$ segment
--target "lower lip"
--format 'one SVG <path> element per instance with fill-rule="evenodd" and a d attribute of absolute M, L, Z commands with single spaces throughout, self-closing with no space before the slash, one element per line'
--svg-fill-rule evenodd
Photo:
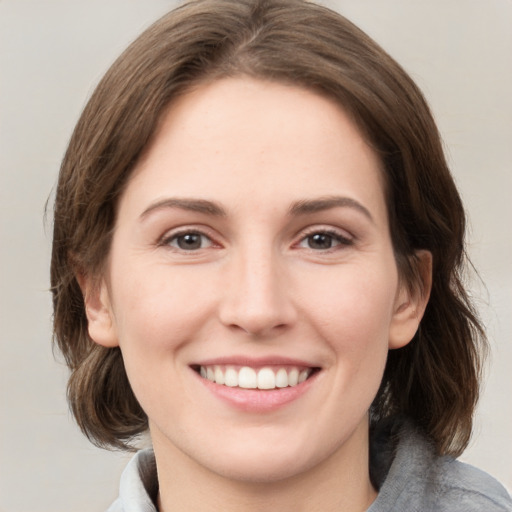
<path fill-rule="evenodd" d="M 316 372 L 305 381 L 295 386 L 270 390 L 247 389 L 243 388 L 220 385 L 202 377 L 196 373 L 197 377 L 208 390 L 218 398 L 233 407 L 246 412 L 262 413 L 263 412 L 271 412 L 297 400 L 308 391 L 317 377 L 319 372 Z"/>

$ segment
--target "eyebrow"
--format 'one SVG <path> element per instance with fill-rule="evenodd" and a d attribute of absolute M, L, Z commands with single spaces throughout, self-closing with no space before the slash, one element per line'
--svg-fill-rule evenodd
<path fill-rule="evenodd" d="M 166 199 L 161 200 L 154 203 L 144 210 L 140 216 L 141 220 L 143 219 L 153 212 L 156 211 L 169 208 L 175 208 L 221 217 L 226 216 L 226 211 L 221 206 L 214 202 L 201 199 L 166 198 Z"/>
<path fill-rule="evenodd" d="M 340 196 L 327 196 L 315 199 L 307 200 L 301 200 L 294 203 L 290 206 L 289 213 L 292 215 L 300 215 L 319 212 L 338 207 L 345 207 L 352 208 L 364 214 L 370 221 L 375 222 L 369 210 L 356 200 L 348 197 Z"/>
<path fill-rule="evenodd" d="M 300 200 L 293 203 L 288 210 L 288 214 L 292 216 L 297 216 L 319 212 L 339 207 L 352 208 L 364 214 L 369 220 L 374 221 L 372 216 L 368 209 L 354 199 L 342 196 L 327 196 L 314 199 L 310 199 Z M 226 210 L 220 205 L 212 201 L 202 199 L 166 198 L 152 204 L 144 210 L 140 216 L 141 221 L 153 212 L 164 209 L 170 208 L 174 208 L 201 213 L 218 217 L 223 217 L 227 216 Z"/>

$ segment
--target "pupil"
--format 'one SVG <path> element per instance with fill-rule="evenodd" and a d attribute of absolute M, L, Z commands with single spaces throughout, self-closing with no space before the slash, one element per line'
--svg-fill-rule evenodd
<path fill-rule="evenodd" d="M 197 234 L 188 234 L 178 237 L 178 246 L 182 249 L 189 250 L 193 249 L 197 249 L 201 247 L 201 236 Z"/>
<path fill-rule="evenodd" d="M 309 247 L 315 249 L 326 249 L 331 248 L 332 244 L 332 237 L 329 235 L 318 233 L 309 237 Z"/>

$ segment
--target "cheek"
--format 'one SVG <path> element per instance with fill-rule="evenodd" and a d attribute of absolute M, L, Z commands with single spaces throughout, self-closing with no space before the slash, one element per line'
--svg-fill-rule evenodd
<path fill-rule="evenodd" d="M 387 278 L 386 274 L 373 275 L 367 272 L 358 273 L 354 270 L 344 282 L 344 286 L 336 293 L 331 293 L 326 300 L 326 308 L 331 307 L 328 317 L 324 322 L 324 334 L 333 352 L 335 360 L 335 383 L 332 390 L 339 395 L 335 403 L 345 404 L 356 417 L 367 412 L 379 388 L 387 359 L 389 343 L 389 331 L 392 315 L 396 280 Z M 327 306 L 332 303 L 336 308 Z"/>
<path fill-rule="evenodd" d="M 143 358 L 148 358 L 152 355 L 158 358 L 160 351 L 173 349 L 190 338 L 199 325 L 207 322 L 207 312 L 211 309 L 212 293 L 207 284 L 208 280 L 197 275 L 193 279 L 186 270 L 172 271 L 164 265 L 150 267 L 132 267 L 131 273 L 123 273 L 121 268 L 116 277 L 117 285 L 114 300 L 114 311 L 120 346 L 124 352 L 131 351 L 142 352 Z"/>
<path fill-rule="evenodd" d="M 129 381 L 135 395 L 147 413 L 154 415 L 162 406 L 163 401 L 173 396 L 176 408 L 185 395 L 183 385 L 179 377 L 179 370 L 183 365 L 184 348 L 197 334 L 199 324 L 203 329 L 208 321 L 206 311 L 211 309 L 206 298 L 210 293 L 198 293 L 197 288 L 183 272 L 170 272 L 168 267 L 137 267 L 133 265 L 129 273 L 123 271 L 120 265 L 113 275 L 115 293 L 113 303 L 114 314 L 119 343 Z"/>
<path fill-rule="evenodd" d="M 309 290 L 309 311 L 315 311 L 318 326 L 331 332 L 334 338 L 350 345 L 357 340 L 359 344 L 371 344 L 382 337 L 387 338 L 392 317 L 397 283 L 397 279 L 392 270 L 371 272 L 371 269 L 349 268 L 342 268 L 337 274 L 314 279 L 314 288 Z"/>

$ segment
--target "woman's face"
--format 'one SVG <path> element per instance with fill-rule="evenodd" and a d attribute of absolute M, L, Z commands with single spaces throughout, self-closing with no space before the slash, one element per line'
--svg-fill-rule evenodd
<path fill-rule="evenodd" d="M 419 324 L 406 289 L 400 286 L 391 242 L 380 162 L 345 112 L 330 100 L 301 88 L 243 78 L 230 78 L 202 86 L 176 101 L 166 114 L 149 149 L 138 164 L 121 199 L 106 274 L 97 294 L 88 298 L 89 333 L 100 345 L 120 345 L 132 389 L 148 416 L 156 456 L 186 457 L 190 464 L 232 478 L 255 481 L 275 480 L 298 474 L 333 460 L 352 463 L 366 454 L 368 410 L 380 384 L 388 350 L 408 343 Z"/>

